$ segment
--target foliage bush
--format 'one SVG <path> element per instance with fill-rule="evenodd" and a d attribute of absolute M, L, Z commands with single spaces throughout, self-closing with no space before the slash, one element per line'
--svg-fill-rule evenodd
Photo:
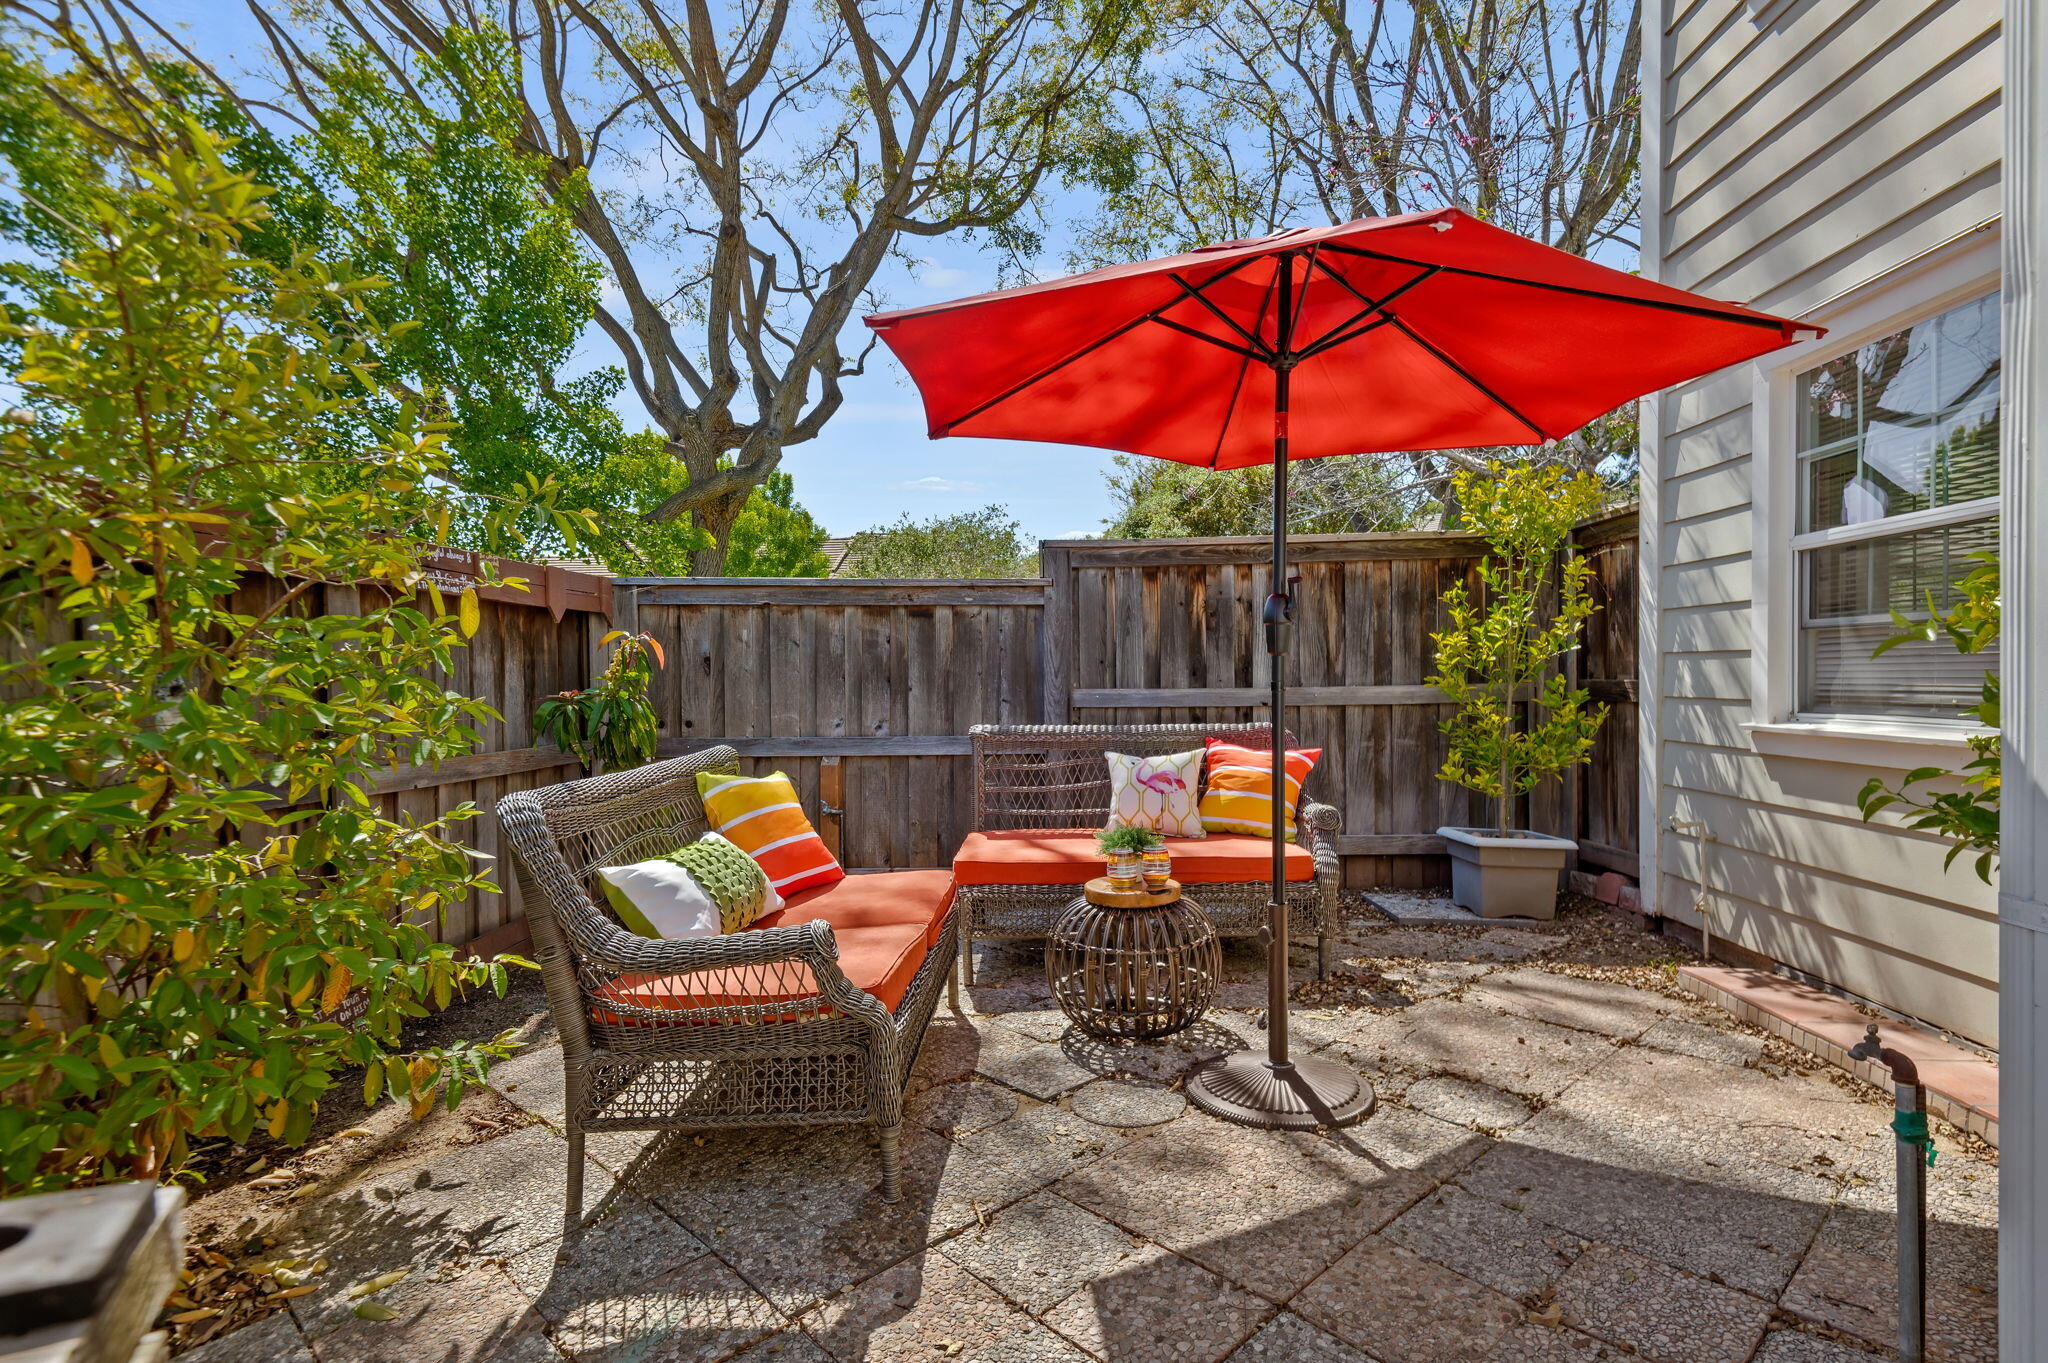
<path fill-rule="evenodd" d="M 1928 766 L 1907 772 L 1895 785 L 1873 776 L 1859 791 L 1858 804 L 1865 821 L 1894 806 L 1907 814 L 1907 827 L 1940 834 L 1952 843 L 1943 865 L 1950 866 L 1964 853 L 1975 853 L 1974 870 L 1987 884 L 2000 847 L 2000 807 L 2002 748 L 1999 676 L 1987 670 L 1978 703 L 1963 712 L 1990 731 L 1966 739 L 1975 757 L 1958 771 Z M 1873 656 L 1910 642 L 1949 641 L 1960 653 L 1976 656 L 1999 638 L 2002 602 L 2000 569 L 1994 553 L 1979 551 L 1970 556 L 1980 564 L 1959 582 L 1959 600 L 1943 611 L 1930 593 L 1927 619 L 1917 621 L 1897 611 L 1892 614 L 1898 633 L 1881 644 Z M 1913 789 L 1933 784 L 1952 787 L 1922 794 Z"/>
<path fill-rule="evenodd" d="M 897 522 L 858 533 L 850 542 L 841 575 L 866 578 L 990 578 L 1035 576 L 1038 556 L 1025 543 L 1019 523 L 1002 507 L 993 505 L 974 511 L 915 520 L 907 512 Z"/>
<path fill-rule="evenodd" d="M 1450 628 L 1434 634 L 1436 673 L 1429 679 L 1457 709 L 1442 725 L 1450 748 L 1440 776 L 1495 800 L 1497 832 L 1510 832 L 1515 797 L 1588 758 L 1596 733 L 1608 711 L 1551 669 L 1554 661 L 1578 648 L 1581 627 L 1597 608 L 1588 590 L 1592 566 L 1582 557 L 1566 554 L 1576 524 L 1599 510 L 1606 496 L 1598 480 L 1556 466 L 1493 464 L 1485 475 L 1460 473 L 1453 484 L 1466 527 L 1483 537 L 1488 550 L 1477 571 L 1480 590 L 1476 595 L 1460 582 L 1445 592 L 1441 603 Z"/>
<path fill-rule="evenodd" d="M 388 1093 L 422 1114 L 440 1097 L 452 1105 L 506 1042 L 409 1048 L 405 1024 L 473 986 L 505 987 L 508 958 L 470 960 L 420 926 L 481 881 L 444 824 L 384 816 L 366 789 L 381 769 L 467 752 L 487 708 L 432 681 L 479 619 L 473 591 L 448 601 L 420 578 L 420 556 L 453 516 L 442 430 L 381 389 L 370 358 L 395 340 L 372 311 L 378 285 L 299 253 L 280 263 L 244 249 L 269 220 L 264 190 L 228 167 L 207 133 L 192 125 L 140 131 L 101 182 L 80 189 L 68 258 L 54 262 L 33 313 L 11 308 L 4 332 L 18 351 L 16 410 L 0 449 L 0 913 L 0 1185 L 13 1192 L 123 1176 L 172 1176 L 206 1140 L 305 1139 L 320 1105 L 352 1069 L 368 1102 Z M 360 447 L 338 449 L 329 434 L 345 424 L 365 433 Z M 337 481 L 314 476 L 336 459 L 365 476 Z"/>

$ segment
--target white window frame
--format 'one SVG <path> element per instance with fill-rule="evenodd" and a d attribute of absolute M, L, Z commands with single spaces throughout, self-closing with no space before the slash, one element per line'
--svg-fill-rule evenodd
<path fill-rule="evenodd" d="M 1753 577 L 1752 722 L 1745 727 L 1756 750 L 1770 754 L 1893 768 L 1954 764 L 1968 756 L 1967 737 L 1985 730 L 1963 720 L 1802 713 L 1798 708 L 1800 637 L 1799 558 L 1803 550 L 1979 519 L 2003 500 L 1988 498 L 1822 531 L 1799 531 L 1796 377 L 1827 361 L 2000 288 L 1999 233 L 1993 228 L 1975 234 L 1896 273 L 1854 290 L 1803 317 L 1829 329 L 1826 335 L 1773 353 L 1752 364 L 1752 565 Z"/>

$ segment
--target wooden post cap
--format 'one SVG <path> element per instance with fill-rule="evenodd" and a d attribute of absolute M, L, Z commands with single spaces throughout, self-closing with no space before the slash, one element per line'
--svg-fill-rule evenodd
<path fill-rule="evenodd" d="M 1101 907 L 1118 908 L 1155 908 L 1174 903 L 1181 898 L 1181 884 L 1176 880 L 1169 879 L 1163 889 L 1155 891 L 1147 889 L 1123 890 L 1113 888 L 1107 876 L 1090 879 L 1083 888 L 1083 895 L 1091 903 Z"/>

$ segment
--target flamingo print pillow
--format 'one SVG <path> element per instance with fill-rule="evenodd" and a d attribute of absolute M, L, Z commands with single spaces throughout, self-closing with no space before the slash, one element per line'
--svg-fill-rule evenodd
<path fill-rule="evenodd" d="M 1206 833 L 1199 816 L 1198 798 L 1204 750 L 1198 749 L 1182 753 L 1141 757 L 1112 752 L 1106 753 L 1111 785 L 1110 825 L 1142 828 L 1170 837 L 1206 838 Z"/>

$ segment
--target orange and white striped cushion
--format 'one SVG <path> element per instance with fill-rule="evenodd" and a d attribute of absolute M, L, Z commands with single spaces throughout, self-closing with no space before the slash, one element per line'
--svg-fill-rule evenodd
<path fill-rule="evenodd" d="M 838 882 L 846 877 L 803 812 L 789 778 L 779 771 L 764 777 L 746 777 L 734 773 L 701 772 L 695 776 L 710 828 L 739 846 L 759 863 L 776 892 L 786 897 L 806 889 Z"/>
<path fill-rule="evenodd" d="M 1270 749 L 1253 749 L 1211 738 L 1207 743 L 1207 786 L 1199 805 L 1202 826 L 1211 833 L 1269 836 L 1271 829 L 1271 790 L 1272 762 Z M 1294 841 L 1296 814 L 1303 782 L 1321 754 L 1321 749 L 1288 749 L 1285 755 L 1285 837 Z"/>

